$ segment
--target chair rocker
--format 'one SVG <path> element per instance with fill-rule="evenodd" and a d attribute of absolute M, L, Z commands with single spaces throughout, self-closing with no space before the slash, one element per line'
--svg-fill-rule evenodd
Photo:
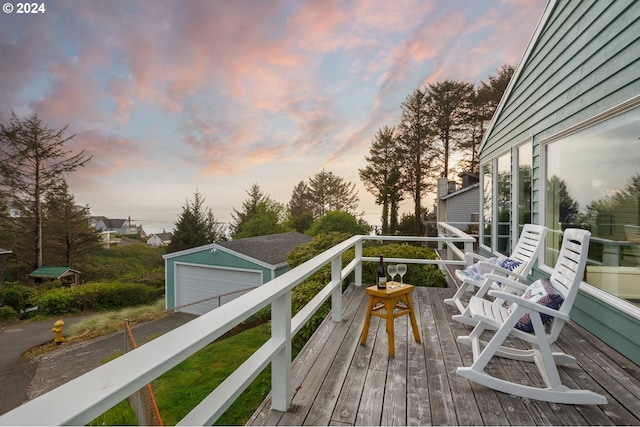
<path fill-rule="evenodd" d="M 469 252 L 465 254 L 467 262 L 467 270 L 457 270 L 455 274 L 462 282 L 453 297 L 444 300 L 445 303 L 456 307 L 461 314 L 453 316 L 453 320 L 472 326 L 478 323 L 471 318 L 467 305 L 463 300 L 466 292 L 473 292 L 475 288 L 479 288 L 475 296 L 484 297 L 491 288 L 496 279 L 487 279 L 488 274 L 498 274 L 502 277 L 498 281 L 502 283 L 502 278 L 510 278 L 521 282 L 526 280 L 531 271 L 534 262 L 540 253 L 546 230 L 544 226 L 532 224 L 525 224 L 520 237 L 509 259 L 517 261 L 522 264 L 514 271 L 504 268 L 496 262 L 496 258 L 491 259 Z M 470 267 L 483 269 L 481 277 L 472 278 L 466 273 Z"/>
<path fill-rule="evenodd" d="M 565 322 L 570 320 L 569 314 L 578 291 L 586 264 L 590 231 L 576 229 L 565 229 L 559 257 L 550 278 L 546 280 L 546 285 L 551 284 L 554 288 L 544 288 L 551 291 L 536 302 L 530 295 L 536 283 L 543 283 L 544 279 L 534 282 L 529 290 L 522 295 L 513 294 L 508 292 L 492 290 L 488 293 L 498 299 L 493 301 L 473 296 L 468 305 L 471 317 L 478 322 L 470 335 L 458 337 L 457 341 L 462 344 L 471 346 L 473 355 L 473 364 L 469 367 L 457 367 L 457 374 L 493 389 L 510 394 L 532 399 L 565 404 L 607 404 L 606 397 L 588 390 L 571 389 L 562 384 L 556 364 L 576 363 L 576 359 L 564 353 L 552 352 L 551 347 L 558 337 Z M 512 382 L 489 375 L 485 371 L 486 366 L 494 356 L 535 363 L 546 386 L 542 388 Z M 528 344 L 531 348 L 526 350 L 503 346 L 508 338 L 518 338 Z M 522 285 L 510 279 L 505 279 L 497 275 L 490 275 L 489 279 L 502 281 L 505 286 Z M 481 336 L 487 330 L 494 334 L 488 343 L 481 341 Z M 521 330 L 524 320 L 530 320 L 529 333 Z M 546 327 L 541 315 L 548 315 L 550 324 Z M 552 300 L 556 300 L 555 309 L 545 304 Z M 511 305 L 509 308 L 502 304 L 502 300 Z M 524 314 L 529 314 L 528 318 L 523 318 Z"/>

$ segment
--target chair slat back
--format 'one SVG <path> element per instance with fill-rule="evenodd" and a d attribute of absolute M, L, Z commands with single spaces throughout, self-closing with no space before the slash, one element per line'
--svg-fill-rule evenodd
<path fill-rule="evenodd" d="M 559 310 L 568 315 L 571 310 L 581 283 L 586 265 L 591 234 L 589 231 L 580 229 L 565 229 L 563 236 L 562 244 L 559 255 L 550 279 L 553 285 L 564 296 L 564 301 Z M 550 334 L 553 340 L 558 336 L 564 322 L 557 318 L 553 318 L 550 330 Z"/>
<path fill-rule="evenodd" d="M 527 275 L 532 268 L 534 260 L 535 260 L 542 249 L 544 237 L 546 233 L 546 227 L 540 225 L 530 224 L 525 224 L 523 230 L 519 239 L 509 258 L 517 260 L 526 264 L 522 272 L 523 275 Z"/>

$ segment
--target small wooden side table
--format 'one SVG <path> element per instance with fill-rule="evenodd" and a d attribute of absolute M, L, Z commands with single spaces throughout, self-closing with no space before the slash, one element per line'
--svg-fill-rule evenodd
<path fill-rule="evenodd" d="M 420 336 L 414 312 L 412 300 L 413 285 L 406 284 L 402 284 L 395 282 L 387 282 L 387 289 L 379 289 L 375 286 L 367 287 L 366 292 L 369 296 L 369 301 L 364 325 L 361 336 L 360 344 L 365 346 L 367 339 L 371 316 L 374 315 L 386 319 L 386 329 L 388 337 L 388 348 L 390 357 L 395 357 L 394 334 L 394 321 L 397 317 L 408 314 L 411 322 L 414 338 L 416 342 L 421 343 Z"/>

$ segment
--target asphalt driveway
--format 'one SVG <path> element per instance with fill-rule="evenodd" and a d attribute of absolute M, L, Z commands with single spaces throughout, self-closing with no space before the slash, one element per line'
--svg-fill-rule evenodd
<path fill-rule="evenodd" d="M 0 327 L 0 415 L 20 405 L 27 400 L 27 391 L 37 368 L 38 364 L 23 356 L 26 351 L 36 346 L 53 341 L 54 335 L 51 330 L 56 319 L 34 322 L 22 322 L 6 324 Z M 88 317 L 86 316 L 77 316 L 75 317 L 62 317 L 65 323 L 65 332 L 70 325 Z"/>

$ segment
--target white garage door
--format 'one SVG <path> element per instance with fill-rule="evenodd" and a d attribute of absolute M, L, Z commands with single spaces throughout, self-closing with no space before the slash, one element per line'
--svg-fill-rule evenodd
<path fill-rule="evenodd" d="M 262 284 L 262 276 L 261 272 L 241 270 L 236 270 L 214 267 L 177 264 L 175 277 L 176 307 L 184 306 L 179 311 L 195 314 L 203 314 L 241 295 L 245 292 L 232 292 L 248 289 Z M 211 299 L 210 298 L 232 293 L 233 294 Z M 194 304 L 200 301 L 204 302 Z"/>

